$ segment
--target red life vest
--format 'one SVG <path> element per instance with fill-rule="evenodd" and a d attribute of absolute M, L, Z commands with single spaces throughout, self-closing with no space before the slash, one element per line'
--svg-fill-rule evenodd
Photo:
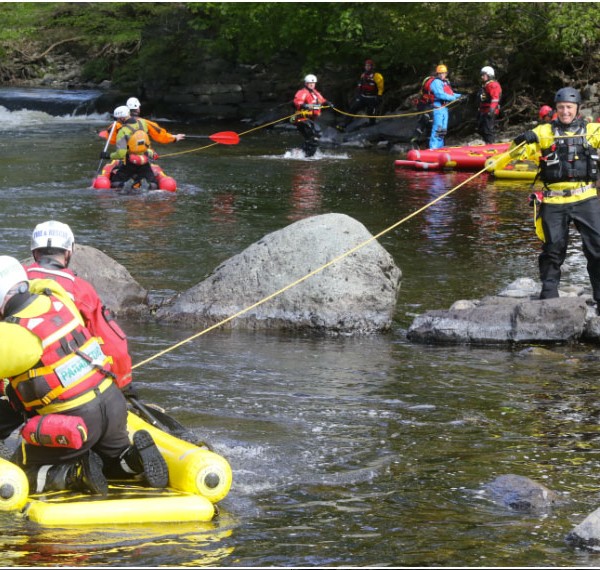
<path fill-rule="evenodd" d="M 320 106 L 324 104 L 326 100 L 325 99 L 320 92 L 315 89 L 311 89 L 304 87 L 295 93 L 294 101 L 294 105 L 297 111 L 299 111 L 303 114 L 295 116 L 296 122 L 304 121 L 308 118 L 314 119 L 319 117 L 321 113 L 321 109 Z M 314 107 L 306 111 L 302 110 L 302 104 L 314 105 Z"/>
<path fill-rule="evenodd" d="M 59 269 L 43 267 L 36 263 L 34 263 L 29 266 L 26 266 L 25 269 L 30 280 L 37 279 L 52 279 L 61 285 L 66 291 L 71 299 L 75 301 L 74 290 L 74 286 L 76 277 L 72 271 L 67 269 Z"/>
<path fill-rule="evenodd" d="M 455 93 L 454 92 L 448 80 L 442 80 L 444 92 L 450 95 L 452 95 Z"/>
<path fill-rule="evenodd" d="M 27 412 L 34 410 L 43 415 L 45 407 L 56 401 L 65 402 L 97 387 L 111 374 L 109 360 L 104 354 L 96 337 L 92 337 L 87 329 L 79 323 L 78 316 L 56 297 L 50 294 L 51 307 L 46 314 L 28 318 L 9 317 L 5 320 L 22 326 L 40 339 L 43 349 L 43 353 L 38 364 L 29 371 L 10 379 L 11 385 Z"/>
<path fill-rule="evenodd" d="M 83 318 L 86 327 L 92 335 L 98 337 L 103 347 L 103 352 L 112 358 L 112 371 L 116 376 L 115 382 L 121 390 L 131 382 L 131 358 L 128 351 L 127 337 L 110 312 L 102 303 L 95 290 L 91 284 L 75 275 L 72 270 L 65 268 L 46 267 L 34 263 L 25 268 L 30 279 L 52 279 L 60 284 L 75 303 Z"/>
<path fill-rule="evenodd" d="M 360 93 L 369 96 L 374 96 L 378 94 L 378 88 L 377 84 L 374 80 L 374 72 L 363 72 L 360 77 L 360 80 L 358 86 Z"/>
<path fill-rule="evenodd" d="M 433 104 L 434 100 L 434 96 L 431 90 L 431 84 L 434 79 L 436 79 L 436 76 L 429 76 L 424 79 L 422 84 L 421 91 L 421 95 L 418 103 L 429 105 Z"/>
<path fill-rule="evenodd" d="M 498 81 L 494 80 L 488 80 L 481 88 L 479 93 L 480 101 L 480 113 L 487 114 L 491 109 L 498 115 L 502 90 Z"/>

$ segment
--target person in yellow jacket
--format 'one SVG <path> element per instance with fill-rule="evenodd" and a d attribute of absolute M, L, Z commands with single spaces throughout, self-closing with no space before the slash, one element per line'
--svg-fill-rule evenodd
<path fill-rule="evenodd" d="M 168 483 L 168 468 L 150 434 L 143 430 L 136 432 L 130 445 L 127 427 L 127 404 L 123 394 L 113 381 L 110 360 L 102 351 L 102 339 L 91 335 L 74 303 L 62 286 L 52 279 L 36 279 L 29 281 L 26 272 L 17 259 L 0 255 L 0 377 L 9 380 L 4 386 L 5 397 L 0 412 L 7 411 L 6 402 L 11 406 L 13 417 L 20 416 L 19 423 L 24 420 L 23 443 L 13 459 L 26 472 L 32 492 L 69 489 L 101 495 L 107 494 L 107 476 L 118 478 L 140 478 L 151 487 L 165 487 Z M 49 420 L 44 424 L 52 433 L 43 433 L 41 420 Z M 35 439 L 26 439 L 26 433 L 35 433 Z M 28 428 L 30 422 L 37 426 L 37 431 Z"/>
<path fill-rule="evenodd" d="M 569 226 L 572 221 L 580 233 L 593 295 L 600 312 L 600 202 L 597 194 L 596 183 L 598 175 L 598 149 L 600 145 L 600 124 L 587 122 L 579 116 L 581 97 L 580 92 L 570 86 L 558 90 L 555 95 L 557 118 L 549 123 L 545 123 L 516 137 L 513 142 L 513 154 L 520 152 L 528 157 L 534 152 L 539 155 L 540 168 L 538 175 L 544 186 L 540 196 L 541 202 L 539 213 L 541 227 L 538 236 L 543 239 L 542 251 L 539 257 L 539 269 L 542 286 L 540 299 L 558 298 L 562 264 L 566 257 L 569 238 Z"/>

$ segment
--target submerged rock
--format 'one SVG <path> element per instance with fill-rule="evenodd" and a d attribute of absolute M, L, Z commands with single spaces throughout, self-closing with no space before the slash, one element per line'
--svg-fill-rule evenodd
<path fill-rule="evenodd" d="M 504 506 L 516 511 L 523 512 L 538 512 L 547 510 L 557 503 L 560 496 L 543 485 L 532 480 L 527 477 L 513 474 L 499 476 L 491 482 L 485 486 L 485 491 L 493 501 Z"/>
<path fill-rule="evenodd" d="M 208 326 L 230 317 L 283 289 L 281 293 L 228 322 L 227 327 L 259 329 L 312 330 L 330 333 L 370 333 L 389 330 L 391 325 L 402 273 L 386 250 L 375 240 L 292 287 L 287 287 L 373 237 L 362 224 L 348 216 L 340 214 L 327 214 L 301 220 L 283 229 L 270 234 L 222 264 L 204 281 L 168 301 L 156 314 L 159 321 L 192 323 Z"/>

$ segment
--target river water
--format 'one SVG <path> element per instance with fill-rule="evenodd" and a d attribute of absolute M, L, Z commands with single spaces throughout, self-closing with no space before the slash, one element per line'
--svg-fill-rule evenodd
<path fill-rule="evenodd" d="M 507 347 L 426 346 L 409 343 L 404 336 L 416 313 L 449 306 L 456 300 L 494 294 L 518 277 L 535 277 L 538 246 L 532 228 L 526 185 L 481 176 L 380 239 L 404 273 L 392 332 L 384 336 L 329 338 L 216 330 L 135 370 L 135 380 L 144 399 L 160 404 L 230 461 L 235 481 L 217 519 L 204 525 L 48 530 L 9 514 L 0 514 L 3 566 L 344 566 L 598 566 L 600 557 L 568 548 L 563 536 L 599 505 L 597 363 L 595 346 L 553 346 L 559 359 L 533 359 Z M 52 217 L 70 224 L 79 242 L 97 247 L 127 267 L 133 276 L 158 299 L 202 281 L 218 264 L 267 234 L 307 216 L 338 211 L 356 218 L 375 235 L 468 178 L 466 173 L 429 173 L 394 169 L 394 156 L 385 150 L 325 148 L 309 161 L 298 155 L 299 137 L 295 132 L 259 130 L 242 137 L 240 144 L 174 154 L 206 145 L 209 141 L 193 140 L 159 148 L 161 166 L 180 183 L 178 192 L 126 196 L 89 189 L 103 144 L 95 134 L 109 119 L 99 116 L 54 117 L 40 111 L 0 110 L 0 209 L 2 220 L 0 252 L 25 259 L 33 226 Z M 482 497 L 481 485 L 508 472 L 528 476 L 567 496 L 565 504 L 548 513 L 535 515 L 510 512 Z M 135 364 L 199 331 L 123 320 Z M 589 286 L 577 237 L 566 264 L 565 283 Z M 247 125 L 189 126 L 164 123 L 171 132 L 205 135 L 231 129 L 242 132 Z"/>

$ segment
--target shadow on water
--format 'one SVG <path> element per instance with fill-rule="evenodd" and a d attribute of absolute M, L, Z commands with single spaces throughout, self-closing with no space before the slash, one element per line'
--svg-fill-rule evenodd
<path fill-rule="evenodd" d="M 16 517 L 1 515 L 4 565 L 124 565 L 307 566 L 375 565 L 522 566 L 596 566 L 598 557 L 568 549 L 563 536 L 598 506 L 597 441 L 597 360 L 592 346 L 555 347 L 560 358 L 552 362 L 519 355 L 518 348 L 421 346 L 406 342 L 405 333 L 416 313 L 449 306 L 458 298 L 475 298 L 494 293 L 519 277 L 535 277 L 538 246 L 532 231 L 526 184 L 500 184 L 484 175 L 380 239 L 404 273 L 392 334 L 370 337 L 324 338 L 219 330 L 203 336 L 135 370 L 134 378 L 144 399 L 160 404 L 230 461 L 235 476 L 232 491 L 221 504 L 222 515 L 208 526 L 47 531 Z M 0 233 L 1 252 L 26 258 L 31 230 L 39 222 L 53 217 L 72 225 L 77 241 L 100 248 L 125 266 L 152 295 L 167 296 L 195 285 L 222 262 L 267 234 L 306 216 L 338 211 L 356 218 L 375 235 L 468 178 L 468 173 L 422 173 L 393 170 L 393 155 L 375 150 L 322 149 L 322 156 L 310 161 L 290 158 L 302 142 L 295 133 L 258 132 L 235 145 L 170 156 L 174 146 L 159 149 L 161 166 L 180 183 L 178 193 L 126 196 L 89 189 L 103 142 L 95 134 L 108 123 L 108 117 L 53 117 L 5 112 L 0 157 L 0 204 L 4 231 Z M 540 516 L 510 513 L 481 497 L 480 487 L 500 473 L 526 475 L 565 495 L 566 504 Z M 125 320 L 135 364 L 199 331 Z M 564 280 L 587 286 L 587 275 L 577 239 L 570 247 Z M 175 125 L 172 132 L 202 131 L 199 127 Z M 193 150 L 194 142 L 178 143 L 176 150 Z"/>

